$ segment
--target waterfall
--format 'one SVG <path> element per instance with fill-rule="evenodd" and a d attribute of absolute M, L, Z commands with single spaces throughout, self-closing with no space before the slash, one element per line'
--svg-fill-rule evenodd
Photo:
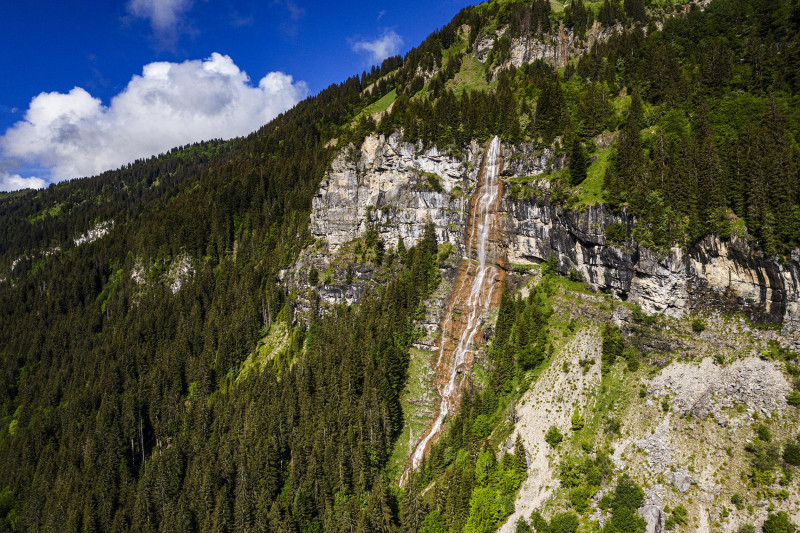
<path fill-rule="evenodd" d="M 470 202 L 470 215 L 465 244 L 465 257 L 461 262 L 455 290 L 447 313 L 442 322 L 442 341 L 436 365 L 437 386 L 440 397 L 440 402 L 436 418 L 416 447 L 411 458 L 411 468 L 416 469 L 422 460 L 428 447 L 439 434 L 443 424 L 458 403 L 465 370 L 472 367 L 478 334 L 482 325 L 481 314 L 496 305 L 499 299 L 504 271 L 499 265 L 501 258 L 498 235 L 498 210 L 502 186 L 499 179 L 502 164 L 500 140 L 495 136 L 487 148 L 477 189 Z"/>

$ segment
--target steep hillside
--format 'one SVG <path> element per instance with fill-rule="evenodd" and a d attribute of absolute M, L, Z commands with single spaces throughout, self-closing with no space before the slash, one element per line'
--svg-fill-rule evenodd
<path fill-rule="evenodd" d="M 531 450 L 531 471 L 518 496 L 516 519 L 537 510 L 547 515 L 571 508 L 603 526 L 610 514 L 602 499 L 613 487 L 591 481 L 591 473 L 580 463 L 607 455 L 612 472 L 626 472 L 645 489 L 640 515 L 656 517 L 662 531 L 673 509 L 681 505 L 688 510 L 687 531 L 735 531 L 744 523 L 760 525 L 772 511 L 785 510 L 798 521 L 797 496 L 790 469 L 780 454 L 795 445 L 799 422 L 797 410 L 786 403 L 793 363 L 771 351 L 763 333 L 736 316 L 711 315 L 702 319 L 705 329 L 698 333 L 690 321 L 663 317 L 653 321 L 634 306 L 614 304 L 612 299 L 587 292 L 576 282 L 555 292 L 553 323 L 566 322 L 568 326 L 548 368 L 518 403 L 514 432 L 522 435 L 526 449 Z M 608 327 L 620 328 L 624 338 L 623 361 L 609 364 L 603 336 Z M 555 448 L 547 443 L 544 433 L 554 424 L 565 437 Z"/>
<path fill-rule="evenodd" d="M 791 531 L 798 514 L 800 296 L 800 2 L 788 0 L 716 0 L 701 3 L 510 0 L 470 6 L 408 53 L 319 93 L 247 137 L 183 147 L 105 174 L 0 198 L 0 530 L 216 531 L 531 531 L 540 533 L 694 531 Z"/>
<path fill-rule="evenodd" d="M 789 463 L 783 462 L 786 479 L 776 474 L 784 444 L 791 449 L 800 421 L 790 395 L 797 354 L 778 346 L 795 346 L 797 335 L 792 301 L 797 291 L 796 264 L 771 260 L 742 242 L 710 239 L 688 250 L 676 245 L 671 255 L 650 250 L 631 240 L 607 243 L 606 228 L 614 223 L 625 229 L 636 223 L 630 217 L 591 207 L 577 213 L 552 205 L 546 187 L 535 197 L 516 199 L 508 193 L 518 174 L 539 175 L 547 163 L 524 147 L 506 146 L 517 162 L 504 171 L 505 189 L 501 235 L 513 287 L 520 287 L 523 298 L 539 285 L 549 329 L 545 358 L 526 372 L 520 361 L 508 377 L 512 386 L 498 386 L 488 428 L 475 435 L 487 437 L 500 458 L 505 450 L 514 451 L 518 434 L 526 453 L 527 474 L 503 531 L 515 531 L 517 519 L 529 520 L 534 510 L 549 516 L 572 509 L 582 514 L 581 523 L 603 525 L 610 515 L 599 504 L 617 474 L 626 472 L 645 489 L 641 512 L 663 526 L 679 504 L 689 512 L 688 531 L 711 531 L 715 525 L 732 532 L 742 524 L 763 522 L 772 510 L 785 510 L 798 519 Z M 436 363 L 444 349 L 440 335 L 447 299 L 455 287 L 455 269 L 448 256 L 465 254 L 463 231 L 470 211 L 456 190 L 475 191 L 474 165 L 451 160 L 449 167 L 441 167 L 444 158 L 433 149 L 398 166 L 397 151 L 411 153 L 412 147 L 376 136 L 368 138 L 355 159 L 349 154 L 349 171 L 334 164 L 331 173 L 358 176 L 357 180 L 324 179 L 312 213 L 313 227 L 321 242 L 300 256 L 335 262 L 370 232 L 388 245 L 390 257 L 398 243 L 415 238 L 409 231 L 428 222 L 439 236 L 445 289 L 428 302 L 428 315 L 418 317 L 418 326 L 429 332 L 413 356 Z M 355 271 L 367 274 L 351 281 L 334 276 L 313 288 L 305 279 L 308 262 L 299 261 L 291 282 L 329 305 L 340 303 L 336 295 L 351 294 L 350 303 L 377 280 L 366 262 Z M 481 318 L 490 346 L 475 354 L 474 388 L 496 387 L 498 365 L 495 313 Z M 417 397 L 428 405 L 425 423 L 433 424 L 435 411 L 424 383 L 436 382 L 429 364 L 410 371 L 406 411 L 416 421 Z M 607 454 L 607 478 L 588 486 L 564 477 L 563 468 L 577 457 L 598 460 Z M 452 467 L 433 448 L 431 460 L 439 464 L 421 469 L 435 492 Z M 425 178 L 418 169 L 435 167 L 451 169 L 437 192 L 414 184 Z M 425 435 L 417 421 L 407 441 L 403 438 L 401 456 L 412 457 L 408 443 Z M 768 444 L 753 439 L 763 419 L 775 435 Z M 555 425 L 565 437 L 563 443 L 550 447 L 544 435 Z M 764 447 L 772 450 L 763 480 L 755 470 Z M 617 355 L 608 356 L 608 331 L 617 331 Z M 685 436 L 702 426 L 702 442 Z M 450 422 L 473 429 L 477 420 Z M 497 510 L 498 526 L 509 511 Z M 440 446 L 453 450 L 448 436 Z M 438 495 L 427 504 L 437 509 Z M 520 346 L 513 346 L 518 362 Z"/>

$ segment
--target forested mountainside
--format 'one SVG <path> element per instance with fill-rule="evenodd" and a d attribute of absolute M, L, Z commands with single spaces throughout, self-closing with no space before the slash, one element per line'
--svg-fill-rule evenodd
<path fill-rule="evenodd" d="M 800 8 L 798 0 L 721 0 L 683 4 L 654 0 L 546 2 L 493 1 L 464 9 L 412 51 L 310 97 L 248 137 L 182 147 L 102 175 L 0 196 L 0 528 L 12 531 L 497 531 L 575 532 L 579 531 L 791 531 L 798 520 L 800 447 L 797 323 L 800 223 Z M 452 397 L 441 392 L 446 317 L 464 317 L 468 300 L 456 298 L 475 253 L 477 192 L 484 187 L 490 142 L 495 138 L 501 186 L 486 235 L 506 256 L 490 259 L 504 276 L 502 296 L 475 317 L 463 363 L 448 368 L 460 386 Z M 409 459 L 446 398 L 458 401 L 416 466 Z M 375 201 L 349 204 L 347 190 L 374 194 Z M 684 303 L 657 304 L 669 294 L 685 294 Z"/>

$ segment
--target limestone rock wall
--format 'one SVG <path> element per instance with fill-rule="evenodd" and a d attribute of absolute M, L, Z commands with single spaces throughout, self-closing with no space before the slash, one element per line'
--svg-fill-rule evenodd
<path fill-rule="evenodd" d="M 516 200 L 507 194 L 511 186 L 507 183 L 501 206 L 503 238 L 507 263 L 512 267 L 541 263 L 554 254 L 562 274 L 574 270 L 596 289 L 610 291 L 620 298 L 638 303 L 647 312 L 678 316 L 700 310 L 743 311 L 756 322 L 782 324 L 784 337 L 800 348 L 800 253 L 783 263 L 764 256 L 743 239 L 722 240 L 710 237 L 687 250 L 676 246 L 664 254 L 642 247 L 630 239 L 622 245 L 606 243 L 605 230 L 610 223 L 622 223 L 631 231 L 634 224 L 633 218 L 596 205 L 572 212 L 549 202 L 546 186 L 538 196 L 528 200 Z M 474 143 L 459 157 L 400 141 L 399 135 L 385 136 L 368 136 L 361 147 L 344 149 L 333 163 L 312 203 L 311 232 L 326 244 L 322 255 L 335 255 L 340 246 L 374 228 L 387 246 L 396 246 L 400 236 L 409 247 L 420 237 L 426 220 L 432 219 L 440 242 L 451 242 L 456 248 L 456 256 L 462 256 L 470 195 L 474 192 L 485 147 Z M 535 176 L 550 168 L 560 168 L 564 162 L 549 150 L 536 150 L 528 146 L 503 146 L 505 178 Z M 358 301 L 358 291 L 351 292 L 331 301 Z"/>
<path fill-rule="evenodd" d="M 345 150 L 335 159 L 312 204 L 311 231 L 317 238 L 324 239 L 333 251 L 343 244 L 374 228 L 388 246 L 396 246 L 401 235 L 407 247 L 411 246 L 421 236 L 425 221 L 429 218 L 434 222 L 440 243 L 447 241 L 461 247 L 470 196 L 476 186 L 483 147 L 473 144 L 461 158 L 441 153 L 434 147 L 426 151 L 421 151 L 421 146 L 401 142 L 398 134 L 386 138 L 382 135 L 369 135 L 360 148 L 351 147 Z"/>
<path fill-rule="evenodd" d="M 782 324 L 784 335 L 800 347 L 799 323 L 800 317 L 800 256 L 795 254 L 784 264 L 753 249 L 748 242 L 740 238 L 725 241 L 711 237 L 687 249 L 676 246 L 664 254 L 640 246 L 630 239 L 623 245 L 615 245 L 605 242 L 604 229 L 613 222 L 624 223 L 631 231 L 634 221 L 631 217 L 611 212 L 603 206 L 591 206 L 580 212 L 568 211 L 559 206 L 552 205 L 543 197 L 519 202 L 504 195 L 506 245 L 509 265 L 542 263 L 552 254 L 556 257 L 560 271 L 565 274 L 573 269 L 597 289 L 612 291 L 616 296 L 640 304 L 645 312 L 681 316 L 689 312 L 704 310 L 743 311 L 756 322 Z"/>
<path fill-rule="evenodd" d="M 386 247 L 396 247 L 401 236 L 407 248 L 412 246 L 422 234 L 425 221 L 429 218 L 434 224 L 439 242 L 449 242 L 455 246 L 454 260 L 463 256 L 470 199 L 476 188 L 485 146 L 474 143 L 459 157 L 439 152 L 436 147 L 424 151 L 420 144 L 403 143 L 397 134 L 388 137 L 377 135 L 367 136 L 360 147 L 351 146 L 342 150 L 321 182 L 318 193 L 312 201 L 311 232 L 320 242 L 304 250 L 295 265 L 280 274 L 286 288 L 300 288 L 295 307 L 301 313 L 306 313 L 314 306 L 306 295 L 309 289 L 308 272 L 312 266 L 319 272 L 332 270 L 332 283 L 322 283 L 315 288 L 322 304 L 358 303 L 367 286 L 375 282 L 374 268 L 369 265 L 355 265 L 350 282 L 346 282 L 345 266 L 336 261 L 345 244 L 373 229 L 379 234 Z M 559 169 L 562 161 L 547 149 L 537 151 L 529 146 L 503 146 L 505 174 L 534 175 L 544 172 L 548 165 Z"/>
<path fill-rule="evenodd" d="M 552 32 L 539 38 L 534 36 L 526 37 L 516 37 L 510 40 L 509 58 L 501 64 L 491 66 L 493 73 L 509 68 L 518 68 L 523 64 L 541 60 L 548 62 L 557 68 L 561 68 L 567 65 L 569 59 L 589 52 L 596 43 L 605 41 L 616 31 L 622 29 L 621 24 L 613 28 L 602 27 L 596 21 L 593 26 L 587 30 L 585 39 L 579 39 L 570 28 L 565 28 L 562 24 Z M 498 39 L 506 33 L 508 27 L 506 26 L 477 38 L 474 47 L 474 55 L 481 63 L 486 63 L 488 56 Z"/>

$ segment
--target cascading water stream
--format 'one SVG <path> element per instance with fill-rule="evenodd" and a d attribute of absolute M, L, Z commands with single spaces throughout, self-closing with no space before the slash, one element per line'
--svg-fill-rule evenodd
<path fill-rule="evenodd" d="M 464 367 L 471 364 L 475 349 L 475 341 L 482 324 L 481 317 L 484 311 L 496 304 L 504 271 L 498 266 L 499 252 L 497 245 L 497 215 L 501 191 L 499 176 L 502 165 L 499 140 L 496 136 L 488 146 L 478 187 L 470 206 L 470 221 L 466 237 L 466 255 L 460 266 L 457 284 L 447 313 L 442 323 L 442 340 L 436 367 L 436 372 L 439 384 L 440 403 L 437 415 L 426 434 L 417 444 L 412 456 L 410 468 L 417 469 L 429 445 L 439 435 L 443 423 L 456 405 L 459 398 Z M 457 342 L 454 347 L 450 339 Z"/>

